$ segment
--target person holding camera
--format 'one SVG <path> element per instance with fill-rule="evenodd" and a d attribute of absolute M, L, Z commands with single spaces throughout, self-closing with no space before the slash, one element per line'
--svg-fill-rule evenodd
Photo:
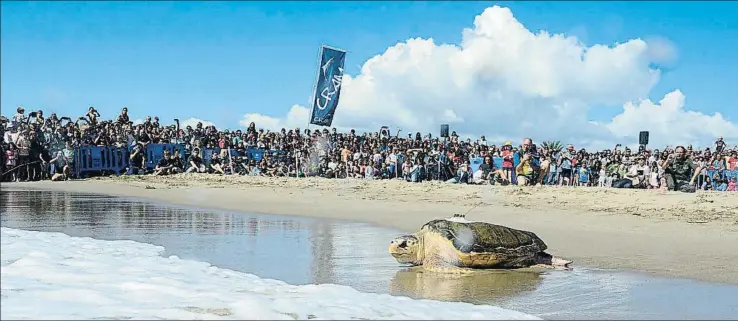
<path fill-rule="evenodd" d="M 86 116 L 89 123 L 89 124 L 93 125 L 97 124 L 97 120 L 100 116 L 99 112 L 92 106 L 90 106 L 85 116 Z"/>
<path fill-rule="evenodd" d="M 540 159 L 537 149 L 531 138 L 524 138 L 521 148 L 522 149 L 517 152 L 519 156 L 520 162 L 515 168 L 517 176 L 517 185 L 521 186 L 534 185 L 537 183 L 541 183 L 544 177 L 548 174 L 548 170 L 542 170 Z"/>
<path fill-rule="evenodd" d="M 517 181 L 517 186 L 525 186 L 532 185 L 534 181 L 535 166 L 533 162 L 533 155 L 530 153 L 524 153 L 519 163 L 516 167 Z"/>
<path fill-rule="evenodd" d="M 682 146 L 678 146 L 674 149 L 674 153 L 669 155 L 660 165 L 664 170 L 669 190 L 674 190 L 689 193 L 694 193 L 696 190 L 695 181 L 702 168 L 694 163 L 691 159 L 687 157 L 687 150 Z"/>
<path fill-rule="evenodd" d="M 632 188 L 646 188 L 650 174 L 650 168 L 645 165 L 645 160 L 642 156 L 637 158 L 637 162 L 631 166 L 626 174 L 626 178 L 631 180 L 631 184 Z"/>
<path fill-rule="evenodd" d="M 142 145 L 137 143 L 133 147 L 132 152 L 130 156 L 130 166 L 128 172 L 130 174 L 138 175 L 139 174 L 145 174 L 146 165 L 145 164 L 146 161 L 145 152 Z"/>

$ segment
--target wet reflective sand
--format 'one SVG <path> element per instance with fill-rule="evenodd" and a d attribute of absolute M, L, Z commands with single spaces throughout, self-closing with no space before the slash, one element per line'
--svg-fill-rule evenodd
<path fill-rule="evenodd" d="M 207 211 L 154 204 L 131 199 L 42 191 L 24 191 L 3 186 L 0 195 L 1 226 L 33 230 L 61 232 L 74 236 L 86 236 L 108 240 L 127 239 L 164 246 L 168 249 L 164 254 L 205 261 L 221 267 L 247 272 L 296 284 L 329 283 L 348 285 L 362 291 L 441 300 L 491 304 L 537 315 L 549 319 L 735 319 L 738 313 L 738 286 L 705 283 L 687 280 L 659 278 L 624 272 L 595 270 L 577 267 L 572 271 L 503 271 L 472 276 L 442 276 L 400 266 L 386 252 L 386 244 L 399 232 L 366 224 L 268 215 Z"/>

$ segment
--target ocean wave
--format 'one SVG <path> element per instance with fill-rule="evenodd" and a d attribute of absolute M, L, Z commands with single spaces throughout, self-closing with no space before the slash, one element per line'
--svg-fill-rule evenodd
<path fill-rule="evenodd" d="M 518 319 L 535 320 L 535 316 L 494 306 L 412 299 L 383 294 L 363 293 L 346 286 L 326 284 L 316 285 L 291 285 L 278 280 L 264 279 L 255 275 L 216 267 L 208 263 L 161 256 L 164 247 L 132 241 L 106 241 L 83 237 L 73 237 L 60 233 L 30 231 L 1 227 L 2 254 L 0 318 L 5 319 L 284 319 Z"/>

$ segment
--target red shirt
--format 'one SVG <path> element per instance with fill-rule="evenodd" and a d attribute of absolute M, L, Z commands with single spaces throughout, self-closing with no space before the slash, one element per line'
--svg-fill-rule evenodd
<path fill-rule="evenodd" d="M 508 150 L 503 150 L 500 155 L 503 159 L 503 168 L 510 169 L 514 167 L 513 162 L 513 155 L 512 151 Z"/>

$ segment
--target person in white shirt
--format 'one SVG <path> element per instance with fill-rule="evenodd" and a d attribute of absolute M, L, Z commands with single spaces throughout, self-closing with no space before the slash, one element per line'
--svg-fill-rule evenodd
<path fill-rule="evenodd" d="M 24 107 L 18 105 L 17 109 L 17 113 L 13 115 L 12 119 L 11 120 L 11 132 L 17 132 L 17 131 L 22 125 L 26 123 L 26 118 L 24 114 Z"/>
<path fill-rule="evenodd" d="M 375 177 L 375 169 L 373 164 L 367 164 L 365 167 L 365 178 L 369 180 L 373 180 Z"/>
<path fill-rule="evenodd" d="M 481 136 L 480 141 L 479 139 L 479 144 L 482 146 L 489 146 L 487 145 L 487 141 L 485 137 L 486 136 Z"/>
<path fill-rule="evenodd" d="M 483 184 L 487 181 L 486 180 L 484 176 L 484 172 L 481 168 L 481 165 L 480 168 L 475 171 L 472 176 L 472 180 L 473 184 Z"/>
<path fill-rule="evenodd" d="M 382 155 L 379 150 L 375 148 L 374 153 L 372 157 L 374 167 L 375 166 L 381 166 L 383 159 Z"/>
<path fill-rule="evenodd" d="M 397 174 L 397 159 L 396 150 L 392 149 L 394 150 L 388 155 L 387 160 L 389 167 L 390 173 L 390 177 L 395 177 Z"/>
<path fill-rule="evenodd" d="M 639 157 L 636 163 L 630 166 L 626 175 L 626 178 L 630 179 L 634 188 L 645 188 L 649 178 L 650 178 L 650 168 L 645 165 L 645 160 L 643 157 Z"/>
<path fill-rule="evenodd" d="M 331 159 L 327 165 L 330 170 L 335 171 L 338 165 L 338 163 L 333 159 Z"/>
<path fill-rule="evenodd" d="M 648 182 L 650 190 L 651 189 L 655 189 L 659 188 L 660 184 L 660 180 L 659 169 L 657 163 L 654 161 L 650 167 L 650 173 Z"/>

